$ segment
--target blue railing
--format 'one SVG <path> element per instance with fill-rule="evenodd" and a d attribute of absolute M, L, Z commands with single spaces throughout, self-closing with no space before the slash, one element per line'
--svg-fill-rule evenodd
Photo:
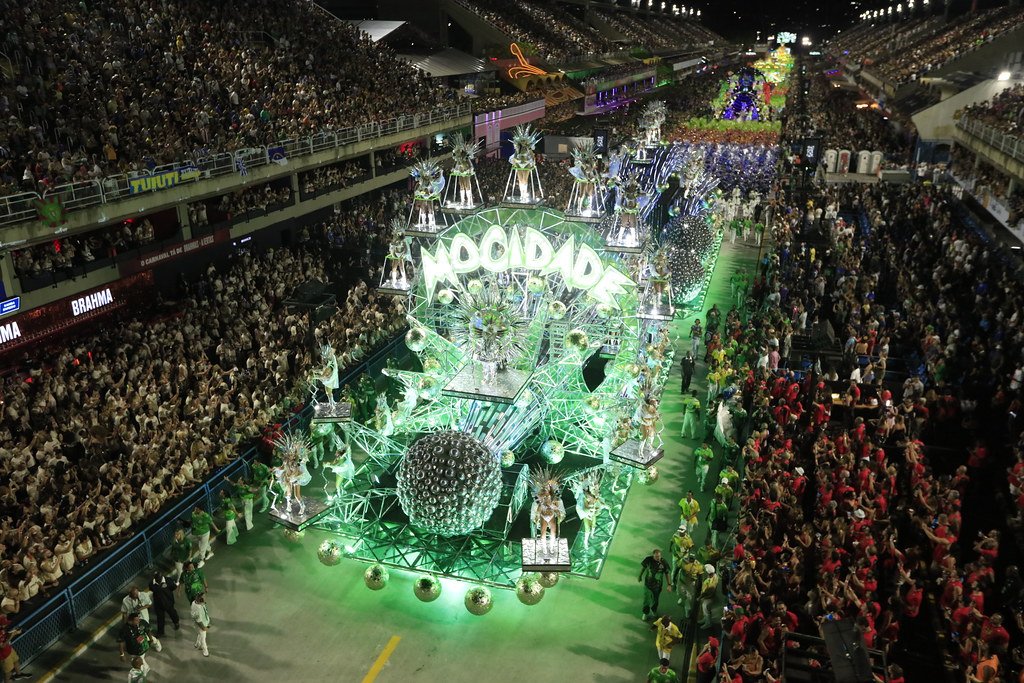
<path fill-rule="evenodd" d="M 257 446 L 251 446 L 240 457 L 212 473 L 204 483 L 178 500 L 128 540 L 119 544 L 107 554 L 100 557 L 80 576 L 59 592 L 19 621 L 18 626 L 24 632 L 13 642 L 22 662 L 28 664 L 64 635 L 74 630 L 89 616 L 155 561 L 159 561 L 170 546 L 174 531 L 195 506 L 200 505 L 212 513 L 219 504 L 219 491 L 231 486 L 224 479 L 248 475 L 250 464 L 257 456 Z M 347 385 L 364 372 L 377 372 L 402 342 L 404 333 L 388 342 L 371 356 L 345 373 L 340 380 L 341 385 Z M 308 418 L 311 411 L 308 407 L 289 418 L 283 429 L 291 430 Z"/>

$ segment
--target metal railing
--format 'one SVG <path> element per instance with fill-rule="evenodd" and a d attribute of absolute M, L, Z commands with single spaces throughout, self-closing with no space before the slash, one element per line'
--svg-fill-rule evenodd
<path fill-rule="evenodd" d="M 246 171 L 274 163 L 270 149 L 276 153 L 282 149 L 286 158 L 290 160 L 355 143 L 371 140 L 471 115 L 471 103 L 463 102 L 416 114 L 401 115 L 384 121 L 372 122 L 335 130 L 326 130 L 307 137 L 283 140 L 265 146 L 251 147 L 230 152 L 204 153 L 183 161 L 157 166 L 145 172 L 112 175 L 99 179 L 73 182 L 57 186 L 43 193 L 28 192 L 0 197 L 0 227 L 36 218 L 35 200 L 59 198 L 65 209 L 69 211 L 121 201 L 129 196 L 140 196 L 145 193 L 132 193 L 131 181 L 143 178 L 153 178 L 177 171 L 198 171 L 190 177 L 179 177 L 177 185 L 239 172 L 243 164 Z"/>
<path fill-rule="evenodd" d="M 1017 136 L 1005 133 L 989 125 L 967 117 L 961 117 L 957 123 L 957 127 L 1007 155 L 1019 162 L 1024 163 L 1024 139 Z"/>
<path fill-rule="evenodd" d="M 100 557 L 80 576 L 30 613 L 19 617 L 17 626 L 24 631 L 13 642 L 23 664 L 29 663 L 59 639 L 79 627 L 86 618 L 106 603 L 149 566 L 161 560 L 171 544 L 174 532 L 193 508 L 199 504 L 211 513 L 220 505 L 220 491 L 232 486 L 224 478 L 236 479 L 240 476 L 248 476 L 250 464 L 257 456 L 257 448 L 254 444 L 238 458 L 213 472 L 204 483 L 175 502 L 128 540 L 119 544 L 107 554 Z M 381 347 L 365 360 L 345 372 L 340 382 L 341 387 L 349 384 L 366 371 L 377 372 L 404 340 L 404 331 Z M 304 410 L 291 416 L 284 425 L 283 430 L 292 430 L 311 415 L 308 405 Z"/>

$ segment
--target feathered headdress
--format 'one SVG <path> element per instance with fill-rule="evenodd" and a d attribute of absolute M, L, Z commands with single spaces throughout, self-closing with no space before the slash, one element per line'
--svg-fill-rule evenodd
<path fill-rule="evenodd" d="M 273 441 L 283 460 L 289 457 L 294 457 L 300 460 L 308 459 L 308 455 L 312 447 L 308 437 L 292 432 L 283 434 Z"/>
<path fill-rule="evenodd" d="M 596 151 L 594 141 L 591 137 L 574 142 L 571 154 L 576 165 L 585 166 L 593 164 L 596 160 Z"/>
<path fill-rule="evenodd" d="M 479 140 L 472 142 L 466 139 L 463 133 L 459 132 L 451 135 L 446 138 L 446 144 L 452 150 L 453 156 L 461 156 L 470 160 L 475 159 L 483 148 L 483 143 Z"/>
<path fill-rule="evenodd" d="M 534 497 L 541 492 L 553 487 L 556 491 L 561 489 L 562 485 L 562 474 L 551 468 L 547 467 L 540 467 L 530 471 L 529 481 Z"/>
<path fill-rule="evenodd" d="M 540 130 L 534 130 L 530 124 L 518 125 L 513 129 L 512 142 L 517 148 L 524 146 L 532 150 L 540 139 L 541 135 Z"/>
<path fill-rule="evenodd" d="M 418 161 L 410 168 L 410 174 L 414 179 L 419 180 L 422 178 L 429 179 L 435 178 L 441 174 L 441 168 L 438 162 L 431 158 Z"/>

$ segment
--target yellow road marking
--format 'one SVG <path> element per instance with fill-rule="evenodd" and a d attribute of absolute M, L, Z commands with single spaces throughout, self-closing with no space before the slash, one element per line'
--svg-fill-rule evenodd
<path fill-rule="evenodd" d="M 66 668 L 70 663 L 76 659 L 90 646 L 100 639 L 110 628 L 115 622 L 121 619 L 121 613 L 117 612 L 109 619 L 95 630 L 88 640 L 78 645 L 69 656 L 45 673 L 38 679 L 38 683 L 48 683 Z"/>
<path fill-rule="evenodd" d="M 363 679 L 361 683 L 373 683 L 385 665 L 401 639 L 400 636 L 394 635 L 388 642 L 369 671 Z"/>

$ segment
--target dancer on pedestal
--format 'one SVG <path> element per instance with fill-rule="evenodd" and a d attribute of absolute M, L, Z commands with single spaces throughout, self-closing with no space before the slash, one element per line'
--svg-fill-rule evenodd
<path fill-rule="evenodd" d="M 543 199 L 543 192 L 541 186 L 534 148 L 540 138 L 540 132 L 534 130 L 528 125 L 520 125 L 514 129 L 512 139 L 514 152 L 509 159 L 512 170 L 506 186 L 505 201 L 529 204 L 535 203 Z"/>
<path fill-rule="evenodd" d="M 297 504 L 299 513 L 303 514 L 305 510 L 305 504 L 301 494 L 301 487 L 309 483 L 311 476 L 307 468 L 310 447 L 308 442 L 301 437 L 290 434 L 286 434 L 275 442 L 282 460 L 282 464 L 272 469 L 274 476 L 278 484 L 284 493 L 286 515 L 292 511 L 293 505 Z M 281 513 L 277 506 L 278 493 L 274 490 L 273 495 L 272 509 Z"/>
<path fill-rule="evenodd" d="M 599 216 L 603 211 L 603 197 L 599 188 L 602 175 L 599 166 L 599 162 L 592 139 L 585 139 L 574 144 L 572 151 L 572 157 L 575 164 L 568 170 L 575 180 L 566 210 L 566 214 L 586 217 Z"/>
<path fill-rule="evenodd" d="M 474 160 L 483 148 L 482 141 L 472 142 L 467 141 L 461 132 L 450 136 L 446 140 L 447 145 L 451 148 L 453 164 L 449 175 L 456 180 L 448 189 L 446 205 L 452 208 L 463 209 L 473 209 L 484 202 L 475 171 Z"/>
<path fill-rule="evenodd" d="M 436 209 L 445 185 L 443 172 L 439 164 L 434 159 L 425 159 L 414 164 L 410 172 L 416 183 L 414 194 L 414 224 L 417 228 L 429 230 L 437 230 L 437 224 Z"/>
<path fill-rule="evenodd" d="M 610 508 L 601 498 L 601 485 L 602 475 L 601 471 L 594 471 L 574 481 L 572 485 L 573 494 L 576 500 L 576 512 L 582 523 L 584 543 L 584 548 L 589 549 L 590 540 L 594 532 L 597 520 L 602 510 Z"/>
<path fill-rule="evenodd" d="M 560 493 L 562 484 L 559 477 L 547 468 L 541 468 L 531 473 L 531 482 L 534 492 L 534 500 L 531 510 L 531 517 L 535 530 L 539 531 L 540 540 L 537 546 L 540 551 L 549 556 L 558 551 L 558 525 L 565 519 L 565 510 Z"/>

